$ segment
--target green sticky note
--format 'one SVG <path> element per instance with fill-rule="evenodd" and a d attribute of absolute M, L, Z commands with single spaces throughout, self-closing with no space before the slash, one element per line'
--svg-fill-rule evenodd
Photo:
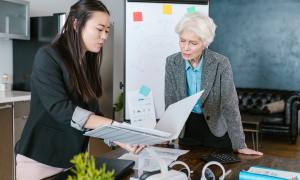
<path fill-rule="evenodd" d="M 192 6 L 188 8 L 187 9 L 188 14 L 192 14 L 196 12 L 196 10 L 195 6 Z"/>

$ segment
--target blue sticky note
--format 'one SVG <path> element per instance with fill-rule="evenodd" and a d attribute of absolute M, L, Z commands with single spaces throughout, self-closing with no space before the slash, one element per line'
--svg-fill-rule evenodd
<path fill-rule="evenodd" d="M 146 87 L 148 86 L 142 85 L 139 91 L 139 93 L 145 96 L 149 96 L 148 95 L 150 92 L 151 91 L 150 88 Z"/>

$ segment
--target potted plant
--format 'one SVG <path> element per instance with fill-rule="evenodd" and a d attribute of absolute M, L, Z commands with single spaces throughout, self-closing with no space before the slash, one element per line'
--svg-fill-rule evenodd
<path fill-rule="evenodd" d="M 106 166 L 104 163 L 100 169 L 98 169 L 96 168 L 95 159 L 93 156 L 89 156 L 88 152 L 84 152 L 86 153 L 81 153 L 73 157 L 73 159 L 71 161 L 72 165 L 73 163 L 74 165 L 71 170 L 72 174 L 73 173 L 72 177 L 70 174 L 67 179 L 70 180 L 113 180 L 114 178 L 114 170 L 112 171 L 108 171 L 106 170 Z"/>

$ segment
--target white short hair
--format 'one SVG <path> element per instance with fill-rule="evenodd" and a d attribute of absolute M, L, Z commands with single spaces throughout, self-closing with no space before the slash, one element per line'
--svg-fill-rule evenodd
<path fill-rule="evenodd" d="M 215 36 L 215 34 L 216 26 L 213 20 L 209 17 L 205 15 L 203 15 L 197 12 L 198 13 L 187 14 L 178 22 L 175 28 L 176 33 L 180 34 L 179 35 L 184 31 L 190 31 L 196 34 L 202 41 L 207 48 L 213 41 Z"/>

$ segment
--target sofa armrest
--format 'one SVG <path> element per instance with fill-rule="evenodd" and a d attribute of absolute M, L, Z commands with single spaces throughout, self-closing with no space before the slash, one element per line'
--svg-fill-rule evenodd
<path fill-rule="evenodd" d="M 300 100 L 300 95 L 293 95 L 287 99 L 286 104 L 285 110 L 286 122 L 285 120 L 286 125 L 289 125 L 294 126 L 296 122 L 298 125 L 298 111 L 300 107 L 299 108 Z M 298 126 L 297 127 L 298 129 Z"/>
<path fill-rule="evenodd" d="M 300 108 L 300 101 L 294 101 L 293 105 L 292 106 L 291 120 L 291 124 L 290 129 L 291 127 L 291 132 L 292 140 L 295 139 L 293 138 L 298 136 L 298 112 Z"/>
<path fill-rule="evenodd" d="M 296 104 L 300 102 L 300 95 L 294 95 L 290 97 L 289 97 L 286 102 L 285 107 L 285 114 L 286 118 L 284 119 L 286 119 L 285 123 L 286 125 L 290 125 L 292 122 L 293 120 L 294 122 L 293 118 L 292 113 L 293 115 L 292 109 L 293 111 L 293 106 L 296 106 L 292 104 L 295 104 L 296 102 Z M 298 121 L 298 120 L 299 119 L 295 120 Z"/>
<path fill-rule="evenodd" d="M 285 122 L 290 128 L 291 133 L 290 134 L 290 139 L 291 143 L 295 143 L 296 140 L 298 135 L 298 112 L 300 109 L 300 96 L 298 95 L 294 95 L 290 97 L 289 97 L 287 101 L 286 102 L 286 109 L 285 113 L 286 117 L 286 122 Z"/>

